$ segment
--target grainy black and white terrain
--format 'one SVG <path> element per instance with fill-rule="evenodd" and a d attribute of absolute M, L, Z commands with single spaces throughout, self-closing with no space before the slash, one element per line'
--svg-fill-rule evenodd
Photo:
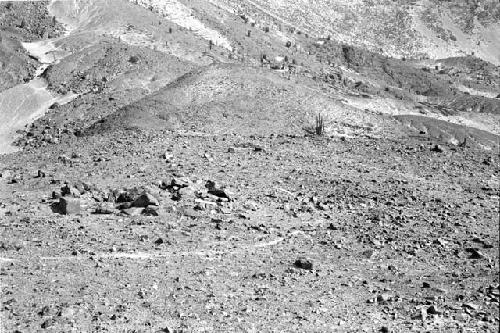
<path fill-rule="evenodd" d="M 316 0 L 56 0 L 48 1 L 0 1 L 0 332 L 499 332 L 499 255 L 500 5 L 498 1 Z"/>

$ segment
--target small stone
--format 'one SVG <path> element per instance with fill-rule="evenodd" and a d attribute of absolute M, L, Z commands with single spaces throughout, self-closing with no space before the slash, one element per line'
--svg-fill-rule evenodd
<path fill-rule="evenodd" d="M 385 333 L 389 333 L 390 331 L 390 329 L 386 326 L 384 326 L 380 328 L 380 332 Z"/>
<path fill-rule="evenodd" d="M 165 242 L 162 238 L 158 238 L 154 243 L 156 245 L 160 245 L 165 243 Z"/>
<path fill-rule="evenodd" d="M 313 265 L 312 261 L 306 258 L 299 258 L 295 261 L 294 265 L 298 268 L 304 269 L 307 270 L 312 270 L 313 266 Z"/>
<path fill-rule="evenodd" d="M 113 201 L 120 203 L 132 202 L 139 197 L 142 192 L 142 190 L 138 188 L 130 188 L 132 189 L 118 190 L 113 191 L 113 195 L 111 195 L 117 199 Z"/>
<path fill-rule="evenodd" d="M 140 207 L 144 208 L 148 206 L 159 206 L 159 203 L 157 199 L 152 195 L 148 193 L 144 193 L 132 202 L 132 207 Z"/>
<path fill-rule="evenodd" d="M 479 309 L 479 305 L 473 304 L 475 303 L 464 303 L 462 306 L 466 308 L 472 309 L 473 310 L 477 310 Z"/>
<path fill-rule="evenodd" d="M 485 258 L 485 255 L 477 249 L 473 248 L 467 248 L 466 251 L 470 253 L 469 259 L 480 259 Z"/>
<path fill-rule="evenodd" d="M 160 215 L 159 208 L 158 206 L 148 206 L 142 210 L 142 215 L 149 216 L 158 216 Z"/>
<path fill-rule="evenodd" d="M 114 206 L 113 204 L 109 203 L 101 203 L 100 206 L 95 209 L 94 214 L 98 214 L 107 215 L 114 214 L 119 212 Z"/>
<path fill-rule="evenodd" d="M 159 333 L 174 333 L 175 331 L 175 330 L 167 326 L 165 326 L 165 327 L 161 329 L 158 331 L 156 332 Z"/>
<path fill-rule="evenodd" d="M 382 303 L 389 302 L 392 298 L 392 296 L 388 294 L 384 293 L 385 294 L 381 294 L 377 296 L 377 301 L 378 303 Z"/>
<path fill-rule="evenodd" d="M 41 324 L 41 328 L 44 329 L 48 328 L 54 325 L 55 321 L 53 318 L 50 318 L 46 320 Z"/>
<path fill-rule="evenodd" d="M 6 183 L 11 184 L 15 184 L 19 183 L 19 179 L 15 177 L 13 177 Z"/>
<path fill-rule="evenodd" d="M 38 313 L 38 315 L 43 316 L 41 317 L 46 316 L 50 313 L 50 307 L 47 305 L 43 307 Z"/>
<path fill-rule="evenodd" d="M 180 212 L 185 216 L 189 217 L 193 219 L 201 217 L 202 215 L 192 207 L 186 206 L 180 208 Z"/>
<path fill-rule="evenodd" d="M 170 182 L 170 186 L 176 186 L 180 188 L 187 187 L 189 186 L 191 181 L 186 177 L 180 177 L 176 178 L 172 178 Z"/>
<path fill-rule="evenodd" d="M 45 171 L 44 173 L 42 170 L 38 170 L 37 173 L 37 178 L 42 178 L 46 177 Z"/>
<path fill-rule="evenodd" d="M 0 173 L 0 177 L 3 178 L 9 178 L 13 176 L 13 174 L 11 170 L 4 170 Z"/>
<path fill-rule="evenodd" d="M 64 318 L 70 318 L 74 317 L 75 311 L 74 309 L 70 307 L 66 307 L 59 312 L 59 316 L 63 317 Z"/>
<path fill-rule="evenodd" d="M 427 309 L 427 313 L 430 314 L 435 315 L 439 315 L 443 313 L 441 310 L 434 305 L 432 305 Z"/>
<path fill-rule="evenodd" d="M 445 150 L 444 149 L 441 145 L 435 144 L 437 145 L 434 145 L 432 149 L 431 150 L 431 151 L 441 153 Z"/>
<path fill-rule="evenodd" d="M 412 319 L 426 321 L 427 317 L 427 311 L 423 307 L 418 309 L 418 313 L 416 315 L 412 316 Z"/>
<path fill-rule="evenodd" d="M 432 244 L 435 244 L 443 246 L 443 247 L 447 245 L 449 243 L 445 240 L 440 238 L 438 238 L 432 242 L 434 243 Z"/>
<path fill-rule="evenodd" d="M 434 291 L 445 294 L 448 293 L 448 290 L 443 288 L 437 287 L 432 289 L 434 290 Z"/>
<path fill-rule="evenodd" d="M 135 207 L 131 207 L 133 208 L 122 209 L 122 213 L 123 213 L 128 216 L 137 216 L 141 215 L 144 209 L 145 208 Z"/>
<path fill-rule="evenodd" d="M 423 282 L 422 287 L 423 288 L 431 288 L 431 287 L 430 283 L 427 282 Z"/>
<path fill-rule="evenodd" d="M 71 196 L 76 198 L 80 197 L 81 193 L 78 189 L 72 186 L 70 186 L 67 184 L 66 184 L 62 187 L 61 188 L 61 195 L 64 196 Z"/>
<path fill-rule="evenodd" d="M 335 225 L 332 223 L 330 223 L 327 228 L 329 230 L 339 230 L 339 227 Z"/>
<path fill-rule="evenodd" d="M 454 314 L 454 319 L 460 322 L 466 322 L 468 320 L 469 316 L 465 313 L 461 312 L 463 313 L 459 313 L 455 315 Z"/>
<path fill-rule="evenodd" d="M 179 198 L 184 199 L 192 199 L 196 198 L 196 192 L 194 188 L 190 187 L 182 187 L 184 188 L 180 188 L 177 193 Z"/>
<path fill-rule="evenodd" d="M 224 190 L 217 186 L 215 182 L 208 180 L 210 181 L 207 181 L 205 186 L 208 190 L 208 193 L 217 197 L 221 199 L 226 199 L 230 201 L 231 199 L 228 192 L 225 190 Z"/>
<path fill-rule="evenodd" d="M 75 198 L 65 197 L 61 197 L 57 206 L 59 206 L 57 208 L 60 214 L 69 215 L 81 214 L 81 204 L 79 199 Z"/>
<path fill-rule="evenodd" d="M 162 158 L 166 160 L 167 161 L 171 161 L 173 158 L 174 157 L 172 153 L 168 152 L 164 152 L 166 153 L 162 154 Z"/>

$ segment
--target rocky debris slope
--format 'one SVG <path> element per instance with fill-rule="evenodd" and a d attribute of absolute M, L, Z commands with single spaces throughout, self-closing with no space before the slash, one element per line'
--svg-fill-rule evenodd
<path fill-rule="evenodd" d="M 260 135 L 257 127 L 255 134 L 233 135 L 178 131 L 124 131 L 104 132 L 26 153 L 1 157 L 0 186 L 2 241 L 2 322 L 7 330 L 109 330 L 116 329 L 192 331 L 202 326 L 209 330 L 271 331 L 271 327 L 284 331 L 403 331 L 416 330 L 460 332 L 464 330 L 495 331 L 499 323 L 498 304 L 498 155 L 466 147 L 459 147 L 425 139 L 395 140 L 360 138 L 343 140 L 299 135 Z"/>
<path fill-rule="evenodd" d="M 281 26 L 290 26 L 298 33 L 304 33 L 318 37 L 325 37 L 329 36 L 338 41 L 397 58 L 406 57 L 412 58 L 429 56 L 434 59 L 475 54 L 480 58 L 498 65 L 500 64 L 499 54 L 500 42 L 498 38 L 500 11 L 500 6 L 497 1 L 491 0 L 480 2 L 460 0 L 452 2 L 436 0 L 409 1 L 405 0 L 393 1 L 386 0 L 366 1 L 352 1 L 336 0 L 320 1 L 316 0 L 274 1 L 250 0 L 243 1 L 225 0 L 213 0 L 213 2 L 229 8 L 234 11 L 244 13 L 260 23 L 264 23 L 277 30 Z"/>
<path fill-rule="evenodd" d="M 445 114 L 455 114 L 459 112 L 471 112 L 500 114 L 500 101 L 494 92 L 498 90 L 500 86 L 498 67 L 473 57 L 465 58 L 453 58 L 427 63 L 409 60 L 405 61 L 386 57 L 379 54 L 355 47 L 328 40 L 321 40 L 321 43 L 311 41 L 307 46 L 308 51 L 315 55 L 319 62 L 327 64 L 332 68 L 322 74 L 322 79 L 336 85 L 340 84 L 367 94 L 386 96 L 407 101 L 424 103 Z M 462 88 L 464 84 L 477 90 L 487 92 L 482 95 L 472 93 Z M 342 67 L 356 72 L 357 76 L 341 71 Z"/>
<path fill-rule="evenodd" d="M 466 66 L 448 64 L 435 71 L 435 64 L 392 59 L 365 50 L 326 39 L 315 39 L 288 26 L 273 26 L 247 13 L 238 16 L 212 3 L 192 2 L 189 15 L 199 20 L 209 29 L 221 31 L 234 47 L 232 52 L 212 44 L 155 12 L 155 7 L 147 8 L 125 1 L 115 3 L 83 1 L 78 8 L 67 2 L 56 2 L 51 5 L 51 12 L 73 29 L 71 35 L 58 42 L 58 46 L 71 55 L 45 70 L 44 77 L 54 91 L 81 94 L 78 99 L 67 105 L 53 105 L 48 116 L 23 132 L 25 136 L 18 141 L 20 146 L 37 146 L 57 141 L 66 136 L 80 135 L 89 127 L 151 126 L 172 128 L 178 126 L 186 119 L 198 118 L 198 123 L 208 122 L 226 128 L 237 125 L 238 119 L 253 115 L 256 109 L 262 109 L 262 116 L 293 131 L 306 126 L 321 112 L 326 118 L 331 132 L 337 135 L 356 135 L 370 131 L 387 135 L 401 135 L 401 125 L 385 117 L 380 117 L 380 110 L 372 107 L 381 98 L 394 100 L 402 105 L 392 110 L 382 110 L 384 114 L 419 114 L 496 133 L 493 126 L 483 126 L 499 108 L 498 99 L 489 95 L 499 86 L 491 66 L 471 59 Z M 257 103 L 259 91 L 240 82 L 249 92 L 223 94 L 204 105 L 188 105 L 194 100 L 186 99 L 169 86 L 162 88 L 187 73 L 198 67 L 220 62 L 238 62 L 237 70 L 247 73 L 248 81 L 252 82 L 251 76 L 259 72 L 255 67 L 259 67 L 282 86 L 287 79 L 289 85 L 299 85 L 301 90 L 311 90 L 311 94 L 301 93 L 296 97 L 284 94 L 267 83 L 262 83 L 263 96 L 273 91 L 269 101 L 286 100 L 277 107 L 269 103 Z M 286 120 L 277 116 L 281 111 L 298 115 Z M 468 121 L 468 114 L 476 112 L 487 115 Z M 221 89 L 227 82 L 218 87 L 215 81 L 208 90 Z M 478 84 L 471 84 L 476 76 L 485 78 Z M 470 95 L 475 91 L 485 91 L 486 95 Z M 187 117 L 180 114 L 183 109 L 191 110 Z M 308 98 L 321 90 L 321 97 Z M 353 102 L 358 97 L 366 100 L 362 103 Z M 272 115 L 273 108 L 280 111 L 276 116 Z M 170 97 L 183 102 L 170 102 Z M 453 142 L 464 136 L 457 134 Z M 467 126 L 456 131 L 468 131 Z M 143 97 L 160 90 L 151 97 Z M 396 127 L 391 132 L 387 126 Z M 238 98 L 246 98 L 243 104 Z M 465 86 L 472 86 L 467 92 Z"/>
<path fill-rule="evenodd" d="M 233 52 L 213 44 L 147 9 L 128 1 L 82 1 L 54 1 L 51 11 L 73 31 L 56 45 L 70 55 L 43 73 L 53 90 L 78 93 L 80 97 L 65 105 L 53 104 L 48 114 L 24 131 L 23 152 L 0 156 L 0 222 L 1 324 L 8 331 L 119 331 L 190 332 L 203 331 L 282 332 L 313 331 L 380 332 L 429 331 L 496 331 L 499 323 L 498 155 L 496 135 L 415 115 L 397 119 L 374 108 L 379 97 L 404 110 L 416 104 L 408 101 L 417 90 L 449 94 L 454 90 L 443 82 L 457 74 L 453 83 L 471 84 L 476 73 L 483 75 L 475 90 L 497 85 L 496 73 L 483 63 L 449 60 L 458 71 L 437 69 L 424 63 L 390 59 L 349 47 L 325 58 L 334 42 L 310 37 L 300 30 L 267 21 L 269 13 L 254 17 L 247 12 L 239 16 L 213 5 L 219 1 L 189 1 L 193 16 L 210 29 L 217 29 L 232 43 Z M 315 136 L 316 119 L 324 120 L 324 132 Z M 408 94 L 395 94 L 399 84 L 410 90 Z M 435 110 L 436 106 L 419 103 L 421 110 Z"/>
<path fill-rule="evenodd" d="M 7 1 L 0 4 L 0 92 L 12 87 L 17 84 L 25 82 L 34 76 L 35 70 L 38 64 L 36 60 L 30 58 L 22 47 L 21 43 L 36 40 L 56 37 L 60 33 L 61 27 L 49 14 L 47 8 L 48 1 L 41 1 L 30 4 L 26 2 L 11 2 Z"/>

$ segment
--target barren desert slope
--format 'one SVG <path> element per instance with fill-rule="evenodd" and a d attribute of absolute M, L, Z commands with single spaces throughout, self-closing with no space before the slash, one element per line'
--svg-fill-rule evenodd
<path fill-rule="evenodd" d="M 499 2 L 489 1 L 417 1 L 139 0 L 0 1 L 0 332 L 499 332 L 499 153 L 500 115 Z"/>

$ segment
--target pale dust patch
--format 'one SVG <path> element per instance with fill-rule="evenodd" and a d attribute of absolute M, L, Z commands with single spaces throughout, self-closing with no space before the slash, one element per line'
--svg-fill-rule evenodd
<path fill-rule="evenodd" d="M 209 250 L 188 251 L 184 252 L 174 253 L 150 252 L 144 252 L 140 251 L 131 253 L 100 253 L 90 256 L 92 259 L 118 259 L 143 260 L 147 260 L 189 256 L 197 256 L 202 257 L 207 260 L 212 260 L 213 256 L 230 254 L 231 255 L 243 253 L 249 250 L 274 246 L 284 241 L 284 238 L 278 238 L 268 242 L 259 243 L 251 246 L 244 246 L 235 251 Z M 76 255 L 74 256 L 47 256 L 38 258 L 39 260 L 46 261 L 73 261 L 88 260 L 89 256 L 81 256 Z M 0 264 L 12 262 L 20 261 L 23 259 L 4 258 L 0 258 Z"/>

